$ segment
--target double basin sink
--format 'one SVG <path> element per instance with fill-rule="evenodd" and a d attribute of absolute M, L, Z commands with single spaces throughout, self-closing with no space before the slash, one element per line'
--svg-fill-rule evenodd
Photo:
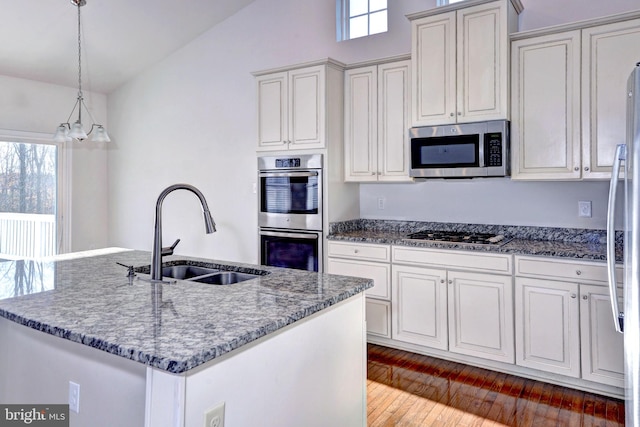
<path fill-rule="evenodd" d="M 162 272 L 163 278 L 172 278 L 178 280 L 183 280 L 215 285 L 227 285 L 241 282 L 261 277 L 269 273 L 268 271 L 258 270 L 251 272 L 232 271 L 225 269 L 226 266 L 212 266 L 196 265 L 192 262 L 188 263 L 177 263 L 170 265 L 163 265 Z M 145 273 L 149 271 L 139 271 Z"/>

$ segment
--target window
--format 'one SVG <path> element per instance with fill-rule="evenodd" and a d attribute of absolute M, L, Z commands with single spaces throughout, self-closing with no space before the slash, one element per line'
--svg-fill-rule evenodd
<path fill-rule="evenodd" d="M 347 40 L 388 31 L 387 0 L 337 0 L 338 16 L 338 32 L 337 36 L 338 40 Z"/>
<path fill-rule="evenodd" d="M 437 0 L 437 6 L 443 6 L 460 2 L 466 0 Z"/>
<path fill-rule="evenodd" d="M 64 212 L 68 211 L 63 202 L 66 198 L 68 182 L 65 171 L 68 152 L 63 145 L 56 144 L 51 141 L 51 135 L 23 132 L 0 130 L 0 259 L 33 258 L 48 256 L 67 251 L 69 238 L 65 237 L 70 227 L 63 225 Z"/>

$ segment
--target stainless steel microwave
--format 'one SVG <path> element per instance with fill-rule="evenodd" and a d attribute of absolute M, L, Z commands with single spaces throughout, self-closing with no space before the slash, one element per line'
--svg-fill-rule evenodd
<path fill-rule="evenodd" d="M 505 120 L 473 123 L 410 128 L 411 165 L 410 176 L 417 178 L 461 178 L 484 177 L 502 177 L 510 175 L 509 150 L 509 122 Z"/>

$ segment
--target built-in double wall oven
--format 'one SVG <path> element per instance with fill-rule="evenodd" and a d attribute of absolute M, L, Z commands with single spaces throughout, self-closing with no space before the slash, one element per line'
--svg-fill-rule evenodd
<path fill-rule="evenodd" d="M 260 262 L 264 265 L 322 272 L 323 183 L 322 154 L 267 156 L 258 158 L 258 211 Z"/>

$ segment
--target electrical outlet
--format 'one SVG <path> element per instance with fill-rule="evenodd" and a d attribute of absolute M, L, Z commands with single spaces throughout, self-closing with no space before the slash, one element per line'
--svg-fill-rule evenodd
<path fill-rule="evenodd" d="M 378 209 L 380 210 L 384 210 L 385 208 L 385 198 L 381 197 L 380 196 L 377 200 L 378 204 Z"/>
<path fill-rule="evenodd" d="M 69 380 L 69 410 L 79 414 L 80 385 Z"/>
<path fill-rule="evenodd" d="M 579 213 L 579 217 L 585 217 L 589 218 L 592 217 L 592 202 L 590 201 L 579 201 L 578 203 Z"/>
<path fill-rule="evenodd" d="M 205 420 L 204 427 L 224 427 L 224 412 L 225 404 L 226 403 L 222 402 L 205 412 Z"/>

